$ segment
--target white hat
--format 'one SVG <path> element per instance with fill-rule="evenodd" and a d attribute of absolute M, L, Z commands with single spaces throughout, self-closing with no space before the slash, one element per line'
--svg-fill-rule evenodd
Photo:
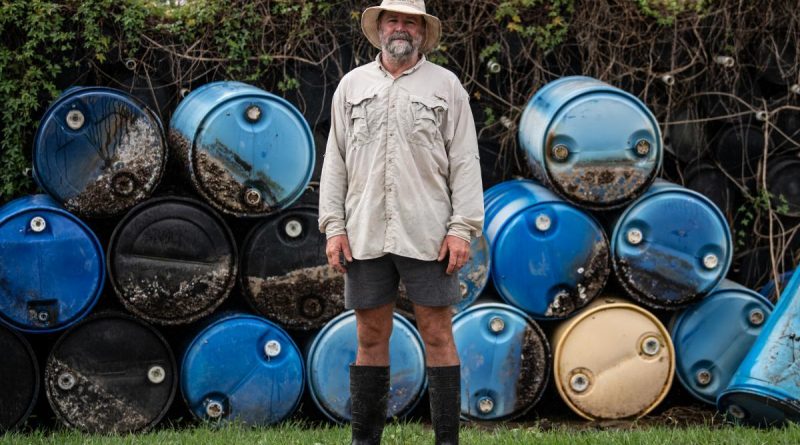
<path fill-rule="evenodd" d="M 424 19 L 426 23 L 426 38 L 419 49 L 422 54 L 427 53 L 437 46 L 441 35 L 441 23 L 437 17 L 427 14 L 426 11 L 424 0 L 383 0 L 380 6 L 369 7 L 363 13 L 361 19 L 361 24 L 362 30 L 369 41 L 377 48 L 381 48 L 378 26 L 377 20 L 381 11 L 390 11 L 407 14 L 416 15 L 421 15 Z"/>

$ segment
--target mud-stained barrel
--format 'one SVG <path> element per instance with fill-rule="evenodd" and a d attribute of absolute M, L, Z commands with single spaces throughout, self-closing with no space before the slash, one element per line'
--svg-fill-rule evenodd
<path fill-rule="evenodd" d="M 545 389 L 550 373 L 550 348 L 545 336 L 533 319 L 519 309 L 504 304 L 491 303 L 475 305 L 453 318 L 453 332 L 461 364 L 461 415 L 469 419 L 498 421 L 511 419 L 524 415 L 537 403 Z"/>
<path fill-rule="evenodd" d="M 94 306 L 102 292 L 105 279 L 105 262 L 102 247 L 94 233 L 76 217 L 66 211 L 47 195 L 34 195 L 17 199 L 0 208 L 0 321 L 18 330 L 32 333 L 57 331 L 75 323 L 87 315 Z"/>
<path fill-rule="evenodd" d="M 186 350 L 182 363 L 180 384 L 183 397 L 193 415 L 198 419 L 214 421 L 227 420 L 242 422 L 251 425 L 267 425 L 277 423 L 291 415 L 297 407 L 304 389 L 304 370 L 301 352 L 286 332 L 277 325 L 265 319 L 249 314 L 227 314 L 205 326 L 193 339 Z"/>
<path fill-rule="evenodd" d="M 187 170 L 192 183 L 201 196 L 217 209 L 238 216 L 263 216 L 288 207 L 301 195 L 312 175 L 315 155 L 313 134 L 301 113 L 286 100 L 255 87 L 239 82 L 213 82 L 194 90 L 181 101 L 171 118 L 169 134 L 170 145 Z"/>
<path fill-rule="evenodd" d="M 231 231 L 222 219 L 209 207 L 196 201 L 184 198 L 171 197 L 150 200 L 136 207 L 123 218 L 115 229 L 108 247 L 108 267 L 110 280 L 117 295 L 128 310 L 147 321 L 164 325 L 186 324 L 212 313 L 228 296 L 236 280 L 238 262 L 236 246 Z"/>
<path fill-rule="evenodd" d="M 573 411 L 589 420 L 636 418 L 644 416 L 658 405 L 668 393 L 673 379 L 675 363 L 675 354 L 668 331 L 655 316 L 642 308 L 622 300 L 605 296 L 599 297 L 584 310 L 559 325 L 554 332 L 552 342 L 554 359 L 553 370 L 557 389 L 562 398 Z"/>
<path fill-rule="evenodd" d="M 713 289 L 726 275 L 731 264 L 733 247 L 730 231 L 726 218 L 709 199 L 693 191 L 665 181 L 659 180 L 641 197 L 627 208 L 615 223 L 611 243 L 611 250 L 615 271 L 621 283 L 630 296 L 638 302 L 653 308 L 664 309 L 680 308 L 700 299 Z"/>
<path fill-rule="evenodd" d="M 295 206 L 266 220 L 254 228 L 245 240 L 241 257 L 241 279 L 245 297 L 257 312 L 289 329 L 307 330 L 320 328 L 331 319 L 344 311 L 344 277 L 327 264 L 325 235 L 317 230 L 318 210 L 311 206 Z"/>
<path fill-rule="evenodd" d="M 800 423 L 800 369 L 797 365 L 797 356 L 800 327 L 800 273 L 795 272 L 782 294 L 774 310 L 762 328 L 761 332 L 735 373 L 728 386 L 720 395 L 717 401 L 718 409 L 734 419 L 745 423 L 761 425 L 778 425 L 788 421 Z"/>
<path fill-rule="evenodd" d="M 36 358 L 30 345 L 25 338 L 12 330 L 0 325 L 0 350 L 3 356 L 0 362 L 0 382 L 4 382 L 0 387 L 0 402 L 2 406 L 0 413 L 0 432 L 12 429 L 23 424 L 30 414 L 36 402 L 39 391 L 39 370 Z"/>
<path fill-rule="evenodd" d="M 42 188 L 72 212 L 85 217 L 106 217 L 120 214 L 150 196 L 160 180 L 166 163 L 167 147 L 161 120 L 139 100 L 119 90 L 100 87 L 75 87 L 67 90 L 52 103 L 42 119 L 34 142 L 33 167 L 34 176 Z"/>
<path fill-rule="evenodd" d="M 308 349 L 306 362 L 309 391 L 315 404 L 326 417 L 337 423 L 349 422 L 351 418 L 351 404 L 349 388 L 349 365 L 355 362 L 357 349 L 356 319 L 354 311 L 348 311 L 333 319 L 315 336 Z M 424 347 L 420 335 L 411 323 L 398 314 L 394 314 L 392 333 L 390 339 L 390 385 L 387 418 L 402 417 L 409 413 L 418 403 L 427 386 Z"/>
<path fill-rule="evenodd" d="M 595 209 L 606 209 L 624 205 L 643 193 L 655 178 L 662 162 L 662 138 L 656 119 L 643 103 L 634 96 L 593 78 L 571 75 L 549 83 L 537 91 L 524 110 L 519 126 L 519 139 L 537 179 L 554 190 L 565 199 L 580 206 Z"/>
<path fill-rule="evenodd" d="M 766 178 L 768 191 L 773 200 L 773 206 L 777 209 L 779 209 L 779 213 L 795 217 L 800 217 L 800 159 L 796 156 L 789 156 L 769 161 Z"/>
<path fill-rule="evenodd" d="M 590 215 L 561 199 L 548 190 L 532 181 L 515 180 L 502 183 L 486 191 L 484 195 L 486 214 L 485 231 L 491 254 L 491 276 L 500 296 L 508 303 L 523 310 L 535 318 L 564 318 L 587 304 L 603 289 L 610 270 L 609 245 L 602 228 Z"/>
<path fill-rule="evenodd" d="M 730 280 L 723 280 L 720 285 L 698 303 L 675 315 L 670 330 L 676 352 L 676 369 L 679 380 L 697 399 L 715 405 L 717 397 L 727 386 L 731 378 L 749 350 L 772 311 L 773 305 L 761 295 Z"/>
<path fill-rule="evenodd" d="M 174 397 L 177 385 L 177 373 L 173 354 L 165 340 L 155 329 L 132 317 L 118 313 L 101 313 L 88 318 L 64 333 L 55 344 L 47 361 L 44 384 L 49 403 L 57 417 L 68 427 L 94 433 L 126 433 L 146 430 L 157 424 L 167 411 Z"/>

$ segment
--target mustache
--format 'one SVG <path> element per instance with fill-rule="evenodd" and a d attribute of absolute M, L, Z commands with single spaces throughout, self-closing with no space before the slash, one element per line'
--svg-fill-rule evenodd
<path fill-rule="evenodd" d="M 394 40 L 404 40 L 410 42 L 412 42 L 412 38 L 410 34 L 406 32 L 400 31 L 394 33 L 389 36 L 388 41 L 390 42 Z"/>

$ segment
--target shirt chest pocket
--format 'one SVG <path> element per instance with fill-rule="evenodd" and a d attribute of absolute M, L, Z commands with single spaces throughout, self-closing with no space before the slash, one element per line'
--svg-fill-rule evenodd
<path fill-rule="evenodd" d="M 412 119 L 412 126 L 409 141 L 414 144 L 433 149 L 444 145 L 440 128 L 443 120 L 448 109 L 447 102 L 442 98 L 438 97 L 430 98 L 411 95 L 410 99 Z"/>
<path fill-rule="evenodd" d="M 349 143 L 353 148 L 357 148 L 366 144 L 375 139 L 376 131 L 374 122 L 370 122 L 370 116 L 369 112 L 375 98 L 374 94 L 369 96 L 357 97 L 347 101 L 350 122 L 348 138 Z"/>

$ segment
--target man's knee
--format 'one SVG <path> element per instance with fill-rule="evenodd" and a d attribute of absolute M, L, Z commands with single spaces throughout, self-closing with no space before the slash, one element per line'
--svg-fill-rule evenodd
<path fill-rule="evenodd" d="M 393 308 L 391 304 L 380 308 L 356 311 L 357 321 L 357 334 L 359 347 L 365 349 L 371 349 L 388 347 L 389 339 L 391 335 L 393 326 Z"/>
<path fill-rule="evenodd" d="M 452 313 L 450 307 L 433 307 L 415 306 L 415 315 L 417 320 L 417 324 L 426 347 L 435 349 L 440 348 L 449 348 L 453 344 L 452 325 Z"/>

